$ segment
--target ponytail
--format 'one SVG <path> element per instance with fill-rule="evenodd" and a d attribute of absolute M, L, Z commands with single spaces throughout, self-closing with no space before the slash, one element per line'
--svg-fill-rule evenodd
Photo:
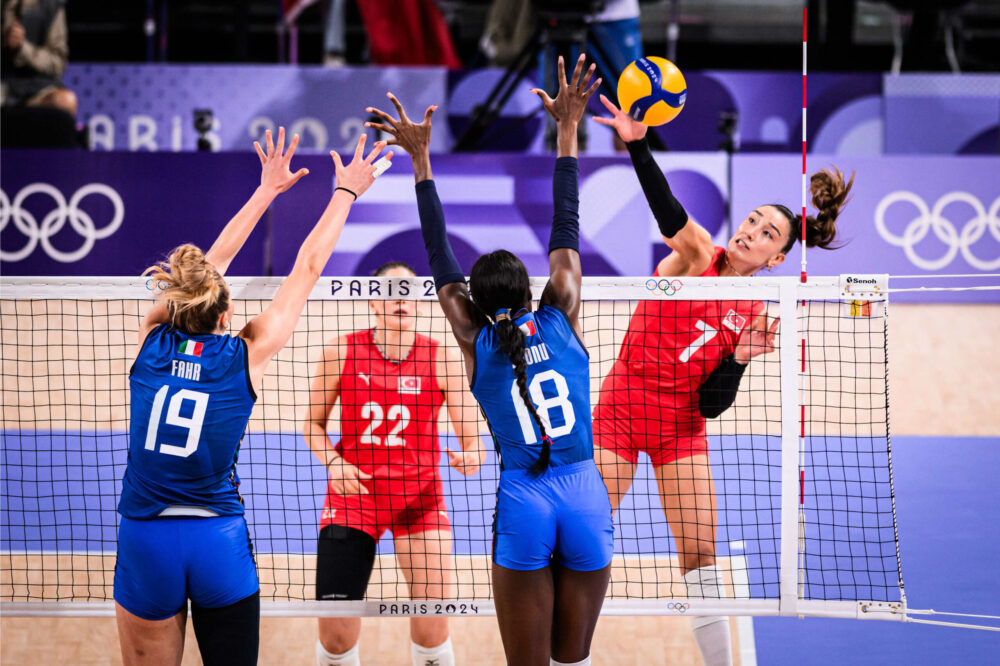
<path fill-rule="evenodd" d="M 835 244 L 836 230 L 835 223 L 842 208 L 846 205 L 854 180 L 854 174 L 845 182 L 843 173 L 834 166 L 831 170 L 824 169 L 812 175 L 810 182 L 811 202 L 818 212 L 816 216 L 806 216 L 805 243 L 807 247 L 818 247 L 824 249 L 835 249 L 841 246 Z M 802 236 L 802 216 L 793 214 L 787 207 L 774 203 L 774 207 L 784 214 L 790 223 L 790 236 L 782 250 L 786 254 Z"/>
<path fill-rule="evenodd" d="M 551 453 L 551 440 L 547 434 L 544 424 L 535 406 L 530 398 L 527 383 L 525 353 L 525 335 L 512 321 L 510 310 L 496 314 L 495 331 L 500 350 L 504 352 L 512 363 L 520 396 L 539 429 L 541 435 L 542 447 L 541 453 L 538 459 L 530 469 L 531 473 L 536 476 L 544 472 L 549 464 Z"/>
<path fill-rule="evenodd" d="M 229 291 L 225 282 L 214 266 L 207 261 L 201 249 L 191 243 L 176 248 L 166 260 L 148 268 L 142 274 L 150 276 L 152 283 L 160 292 L 160 296 L 166 305 L 171 326 L 187 335 L 201 335 L 214 333 L 218 326 L 219 318 L 229 307 Z"/>

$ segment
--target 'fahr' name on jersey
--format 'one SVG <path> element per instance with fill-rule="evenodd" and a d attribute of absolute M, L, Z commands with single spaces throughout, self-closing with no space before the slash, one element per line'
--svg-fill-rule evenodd
<path fill-rule="evenodd" d="M 183 361 L 174 359 L 172 362 L 172 375 L 179 378 L 196 381 L 200 381 L 200 375 L 201 365 L 198 363 Z"/>

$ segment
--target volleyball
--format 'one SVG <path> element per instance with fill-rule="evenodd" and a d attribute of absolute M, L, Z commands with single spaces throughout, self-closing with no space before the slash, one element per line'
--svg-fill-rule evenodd
<path fill-rule="evenodd" d="M 649 126 L 658 126 L 669 122 L 675 118 L 683 108 L 686 100 L 686 83 L 682 73 L 672 62 L 660 57 L 650 56 L 633 61 L 625 68 L 618 80 L 617 93 L 620 108 L 635 120 Z"/>

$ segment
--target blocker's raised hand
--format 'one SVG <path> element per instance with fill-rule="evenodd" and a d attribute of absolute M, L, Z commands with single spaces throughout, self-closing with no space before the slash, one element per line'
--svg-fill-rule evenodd
<path fill-rule="evenodd" d="M 336 184 L 338 188 L 345 188 L 354 194 L 356 198 L 361 196 L 371 185 L 375 179 L 375 167 L 373 163 L 375 159 L 386 145 L 386 141 L 377 141 L 367 157 L 364 156 L 364 148 L 366 141 L 366 135 L 361 135 L 358 142 L 353 159 L 348 165 L 344 165 L 339 154 L 335 151 L 330 152 L 336 166 Z M 393 152 L 386 153 L 385 159 L 391 160 Z"/>
<path fill-rule="evenodd" d="M 544 90 L 534 88 L 530 91 L 537 95 L 542 101 L 544 107 L 557 122 L 566 122 L 579 123 L 582 117 L 589 99 L 602 82 L 601 78 L 596 79 L 592 85 L 588 85 L 596 69 L 596 64 L 592 64 L 581 78 L 587 55 L 581 54 L 576 64 L 571 81 L 567 83 L 565 71 L 565 64 L 562 56 L 558 57 L 557 71 L 559 88 L 555 99 L 550 98 Z"/>
<path fill-rule="evenodd" d="M 416 124 L 408 118 L 402 105 L 391 92 L 387 92 L 387 97 L 395 107 L 399 118 L 395 119 L 387 113 L 375 107 L 367 107 L 366 111 L 375 115 L 382 119 L 384 123 L 365 122 L 365 126 L 373 128 L 391 135 L 386 145 L 398 145 L 412 156 L 418 155 L 428 151 L 432 128 L 431 119 L 434 112 L 439 106 L 433 105 L 427 108 L 422 122 Z"/>
<path fill-rule="evenodd" d="M 299 141 L 299 135 L 294 135 L 287 151 L 284 151 L 285 133 L 284 127 L 279 127 L 277 148 L 273 143 L 271 130 L 265 132 L 267 148 L 266 154 L 257 141 L 253 144 L 262 164 L 261 186 L 267 188 L 275 190 L 280 193 L 288 190 L 300 179 L 309 173 L 308 169 L 302 168 L 293 174 L 290 170 L 290 162 L 294 154 Z"/>
<path fill-rule="evenodd" d="M 775 340 L 780 323 L 780 316 L 769 323 L 767 313 L 761 313 L 750 325 L 742 331 L 734 353 L 734 360 L 745 365 L 753 358 L 759 355 L 775 351 Z"/>

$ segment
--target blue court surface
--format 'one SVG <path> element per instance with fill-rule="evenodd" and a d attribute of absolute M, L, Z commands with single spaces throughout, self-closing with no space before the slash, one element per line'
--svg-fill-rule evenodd
<path fill-rule="evenodd" d="M 1000 504 L 1000 489 L 992 476 L 1000 467 L 1000 438 L 893 437 L 894 482 L 903 575 L 909 607 L 1000 615 L 1000 531 L 993 513 Z M 124 433 L 3 431 L 0 488 L 0 551 L 65 551 L 114 552 L 117 520 L 115 508 L 125 465 L 127 438 Z M 865 438 L 807 440 L 807 596 L 811 598 L 897 600 L 895 555 L 884 440 Z M 756 649 L 760 664 L 975 664 L 1000 663 L 1000 634 L 940 627 L 875 621 L 775 618 L 754 618 Z M 712 456 L 719 500 L 720 556 L 739 555 L 745 558 L 751 597 L 776 598 L 780 538 L 780 439 L 760 436 L 714 440 Z M 325 490 L 324 471 L 296 433 L 247 434 L 238 467 L 257 553 L 315 553 L 316 528 Z M 498 468 L 491 451 L 479 475 L 465 477 L 442 465 L 444 485 L 458 554 L 489 553 Z M 674 546 L 663 520 L 650 466 L 643 464 L 621 509 L 616 532 L 617 553 L 672 555 Z M 388 534 L 378 546 L 383 553 L 393 550 Z M 454 436 L 442 437 L 444 447 L 458 448 Z"/>
<path fill-rule="evenodd" d="M 1000 524 L 996 513 L 1000 504 L 1000 437 L 967 438 L 919 437 L 894 437 L 892 441 L 896 506 L 899 527 L 902 571 L 909 608 L 981 614 L 1000 615 Z M 1000 633 L 907 623 L 829 619 L 753 618 L 758 663 L 763 665 L 878 664 L 979 665 L 1000 665 Z M 940 616 L 916 616 L 936 620 L 974 623 L 978 620 Z"/>

